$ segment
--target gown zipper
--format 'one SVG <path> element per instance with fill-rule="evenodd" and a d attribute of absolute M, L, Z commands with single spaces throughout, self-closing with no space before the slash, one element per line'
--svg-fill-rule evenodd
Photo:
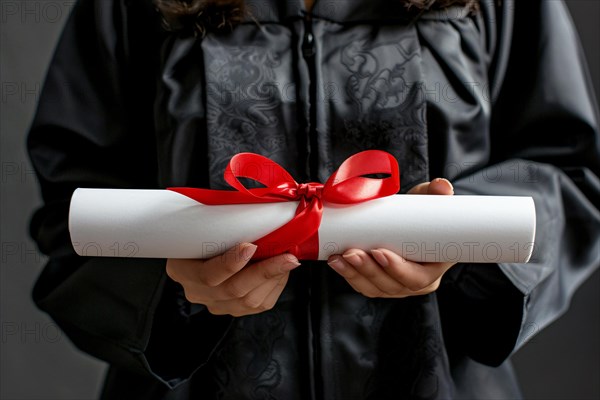
<path fill-rule="evenodd" d="M 304 34 L 302 46 L 302 51 L 304 59 L 308 67 L 309 77 L 309 124 L 308 141 L 307 145 L 309 154 L 309 167 L 310 179 L 314 181 L 318 181 L 318 149 L 316 123 L 316 103 L 317 99 L 316 80 L 315 52 L 314 37 L 312 30 L 312 23 L 310 15 L 306 14 L 304 20 Z"/>
<path fill-rule="evenodd" d="M 321 358 L 319 329 L 320 325 L 320 294 L 318 288 L 318 276 L 310 265 L 307 269 L 308 281 L 308 305 L 307 309 L 308 337 L 309 355 L 309 363 L 311 364 L 310 383 L 311 398 L 317 400 L 322 400 L 323 387 L 321 371 Z M 316 121 L 316 108 L 317 96 L 314 34 L 312 30 L 312 22 L 310 13 L 306 13 L 304 17 L 304 34 L 301 48 L 303 57 L 307 65 L 309 74 L 309 123 L 308 136 L 306 145 L 308 153 L 308 169 L 310 181 L 318 181 L 318 155 Z"/>

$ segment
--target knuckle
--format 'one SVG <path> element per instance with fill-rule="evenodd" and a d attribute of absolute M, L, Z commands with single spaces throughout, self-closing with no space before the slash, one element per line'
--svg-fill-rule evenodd
<path fill-rule="evenodd" d="M 198 303 L 198 299 L 199 300 L 195 292 L 189 290 L 184 288 L 184 295 L 187 301 L 191 303 Z"/>
<path fill-rule="evenodd" d="M 430 293 L 435 291 L 439 288 L 440 284 L 440 280 L 435 280 L 427 289 L 427 293 Z"/>
<path fill-rule="evenodd" d="M 244 316 L 249 314 L 239 311 L 230 311 L 232 312 L 227 312 L 222 315 L 228 314 L 234 317 L 239 317 Z"/>
<path fill-rule="evenodd" d="M 219 262 L 221 265 L 229 270 L 230 269 L 237 270 L 240 263 L 246 264 L 250 260 L 244 260 L 239 253 L 239 248 L 235 247 L 220 255 Z"/>
<path fill-rule="evenodd" d="M 212 276 L 211 275 L 207 275 L 200 278 L 199 279 L 200 283 L 205 286 L 213 288 L 214 287 L 218 286 L 220 282 Z"/>
<path fill-rule="evenodd" d="M 409 284 L 411 285 L 406 285 L 406 288 L 411 292 L 417 292 L 423 289 L 423 286 L 418 284 Z"/>
<path fill-rule="evenodd" d="M 241 299 L 242 305 L 247 308 L 252 309 L 260 309 L 261 305 L 261 301 L 258 300 L 250 296 L 246 296 Z"/>
<path fill-rule="evenodd" d="M 208 312 L 214 315 L 223 315 L 222 311 L 218 308 L 213 306 L 207 306 L 207 310 L 210 311 Z"/>
<path fill-rule="evenodd" d="M 363 272 L 362 275 L 369 280 L 373 280 L 377 278 L 379 274 L 378 271 L 369 269 Z"/>
<path fill-rule="evenodd" d="M 255 310 L 259 311 L 260 312 L 264 312 L 270 309 L 271 307 L 263 303 L 262 303 L 256 307 L 255 306 Z"/>
<path fill-rule="evenodd" d="M 402 292 L 394 292 L 396 293 L 384 294 L 381 296 L 379 297 L 386 298 L 402 298 L 406 297 L 406 294 Z"/>
<path fill-rule="evenodd" d="M 378 293 L 373 291 L 366 291 L 362 293 L 365 297 L 372 298 L 376 298 L 380 297 Z"/>
<path fill-rule="evenodd" d="M 375 298 L 382 297 L 383 293 L 381 290 L 374 288 L 368 287 L 366 288 L 358 286 L 353 286 L 354 290 L 364 296 L 370 298 Z"/>
<path fill-rule="evenodd" d="M 423 279 L 416 279 L 410 281 L 405 284 L 406 288 L 413 292 L 422 290 L 423 289 L 427 287 L 430 283 L 431 282 L 428 282 Z"/>
<path fill-rule="evenodd" d="M 228 282 L 224 285 L 223 286 L 223 290 L 225 294 L 229 297 L 234 298 L 239 298 L 244 297 L 245 293 L 243 289 L 239 287 L 238 283 L 234 281 L 230 281 L 232 282 Z"/>
<path fill-rule="evenodd" d="M 220 269 L 225 271 L 228 275 L 232 275 L 238 272 L 239 270 L 237 263 L 229 262 L 224 264 L 219 267 Z"/>
<path fill-rule="evenodd" d="M 355 280 L 359 275 L 359 273 L 355 270 L 352 268 L 348 268 L 348 270 L 343 275 L 345 279 L 351 281 L 351 280 Z"/>
<path fill-rule="evenodd" d="M 218 263 L 224 267 L 230 264 L 231 264 L 232 260 L 234 260 L 234 256 L 236 252 L 232 249 L 230 249 L 230 250 L 223 253 L 216 257 L 216 260 L 218 260 Z"/>
<path fill-rule="evenodd" d="M 266 280 L 270 280 L 275 278 L 279 276 L 280 275 L 279 271 L 275 271 L 270 268 L 265 268 L 261 270 L 262 277 Z"/>
<path fill-rule="evenodd" d="M 168 262 L 167 262 L 165 271 L 166 271 L 167 276 L 174 281 L 179 282 L 180 280 L 180 272 L 179 268 L 176 268 L 172 263 Z"/>
<path fill-rule="evenodd" d="M 282 278 L 277 282 L 276 287 L 278 289 L 284 288 L 287 285 L 289 274 L 285 274 L 283 278 Z"/>

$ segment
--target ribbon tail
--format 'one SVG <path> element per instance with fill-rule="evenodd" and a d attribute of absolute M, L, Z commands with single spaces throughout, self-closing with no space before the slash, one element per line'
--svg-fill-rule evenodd
<path fill-rule="evenodd" d="M 319 253 L 319 242 L 318 229 L 310 236 L 304 241 L 298 244 L 293 254 L 300 260 L 317 260 Z"/>
<path fill-rule="evenodd" d="M 319 199 L 313 198 L 309 206 L 301 210 L 294 218 L 284 225 L 255 241 L 254 242 L 258 247 L 252 259 L 257 260 L 269 258 L 286 252 L 294 255 L 299 259 L 310 259 L 314 260 L 318 258 L 319 248 L 318 230 L 322 217 L 323 207 L 322 203 Z M 302 207 L 301 203 L 298 209 Z"/>

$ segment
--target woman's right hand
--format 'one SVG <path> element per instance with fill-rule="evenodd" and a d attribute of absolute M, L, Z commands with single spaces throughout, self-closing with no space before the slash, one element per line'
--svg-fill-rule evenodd
<path fill-rule="evenodd" d="M 250 243 L 243 243 L 230 249 L 221 255 L 208 259 L 167 259 L 166 272 L 169 277 L 183 286 L 186 297 L 188 301 L 205 305 L 210 313 L 217 315 L 229 314 L 235 317 L 259 313 L 270 309 L 275 305 L 287 282 L 290 271 L 300 265 L 297 258 L 290 254 L 283 254 L 257 262 L 248 263 L 257 247 Z"/>

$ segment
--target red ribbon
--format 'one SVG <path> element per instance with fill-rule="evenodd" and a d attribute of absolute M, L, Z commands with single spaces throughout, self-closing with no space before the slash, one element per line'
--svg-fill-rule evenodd
<path fill-rule="evenodd" d="M 258 247 L 252 259 L 261 259 L 288 252 L 292 253 L 300 259 L 318 259 L 319 248 L 318 231 L 321 222 L 324 202 L 340 204 L 354 204 L 395 194 L 399 191 L 400 183 L 398 164 L 396 160 L 391 154 L 377 150 L 368 150 L 356 154 L 346 159 L 324 184 L 316 182 L 297 183 L 285 169 L 268 158 L 252 153 L 240 153 L 232 157 L 224 173 L 224 180 L 237 191 L 214 190 L 185 187 L 171 187 L 167 188 L 207 205 L 239 204 L 299 201 L 294 218 L 282 226 L 254 242 Z M 264 188 L 248 189 L 237 179 L 241 177 L 252 179 L 264 185 Z M 371 178 L 364 176 L 372 174 L 390 174 L 389 178 Z"/>

